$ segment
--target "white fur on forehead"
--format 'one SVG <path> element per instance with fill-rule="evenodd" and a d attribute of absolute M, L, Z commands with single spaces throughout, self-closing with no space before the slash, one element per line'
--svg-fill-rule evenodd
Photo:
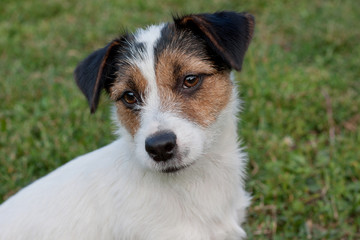
<path fill-rule="evenodd" d="M 135 43 L 140 43 L 144 45 L 144 52 L 141 53 L 140 59 L 134 59 L 133 64 L 137 66 L 140 70 L 147 82 L 147 102 L 152 102 L 154 106 L 157 106 L 159 101 L 158 97 L 157 88 L 155 69 L 155 56 L 154 49 L 157 43 L 161 36 L 161 32 L 165 25 L 163 22 L 163 24 L 155 25 L 150 26 L 145 29 L 138 29 L 134 35 L 135 39 Z"/>
<path fill-rule="evenodd" d="M 128 41 L 129 46 L 128 50 L 130 54 L 126 58 L 127 62 L 131 65 L 137 66 L 140 61 L 153 56 L 153 51 L 154 47 L 161 36 L 161 31 L 165 25 L 165 23 L 161 23 L 163 24 L 149 26 L 143 29 L 141 28 L 137 29 L 132 35 L 134 38 Z"/>
<path fill-rule="evenodd" d="M 149 26 L 145 29 L 138 29 L 134 34 L 136 42 L 147 44 L 145 45 L 150 46 L 154 47 L 156 42 L 160 38 L 161 34 L 161 30 L 164 28 L 165 24 L 166 23 L 164 23 L 157 25 L 153 25 Z"/>

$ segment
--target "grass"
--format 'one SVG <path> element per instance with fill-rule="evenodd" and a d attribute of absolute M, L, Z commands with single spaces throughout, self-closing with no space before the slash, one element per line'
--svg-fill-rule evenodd
<path fill-rule="evenodd" d="M 257 0 L 240 3 L 236 1 L 159 1 L 151 0 L 146 1 L 112 0 L 102 2 L 91 0 L 14 1 L 2 0 L 0 14 L 0 202 L 5 200 L 21 188 L 71 159 L 107 144 L 115 138 L 110 132 L 114 129 L 109 118 L 109 103 L 103 98 L 97 113 L 91 117 L 85 99 L 75 85 L 72 76 L 72 72 L 77 63 L 93 50 L 101 47 L 127 27 L 130 31 L 150 23 L 170 20 L 170 13 L 182 13 L 212 11 L 227 9 L 252 12 L 257 20 L 255 36 L 246 57 L 242 73 L 237 74 L 241 95 L 245 102 L 239 130 L 249 153 L 248 181 L 247 188 L 253 195 L 253 202 L 249 212 L 249 220 L 245 227 L 251 239 L 360 239 L 360 49 L 359 45 L 360 29 L 357 25 L 360 21 L 360 9 L 356 1 L 338 0 L 271 1 Z"/>

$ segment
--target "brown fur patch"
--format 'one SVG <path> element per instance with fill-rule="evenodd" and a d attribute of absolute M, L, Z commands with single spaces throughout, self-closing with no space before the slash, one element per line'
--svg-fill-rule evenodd
<path fill-rule="evenodd" d="M 137 67 L 128 66 L 126 67 L 122 67 L 118 74 L 117 80 L 115 82 L 110 88 L 110 98 L 115 102 L 117 109 L 117 114 L 119 119 L 133 137 L 140 126 L 140 120 L 139 111 L 135 111 L 126 107 L 123 102 L 119 99 L 125 91 L 129 91 L 136 92 L 139 97 L 143 95 L 147 86 L 147 83 L 140 71 Z"/>
<path fill-rule="evenodd" d="M 226 107 L 230 100 L 233 86 L 229 78 L 230 70 L 227 68 L 222 68 L 215 64 L 209 53 L 204 41 L 198 38 L 188 31 L 180 31 L 176 29 L 174 24 L 170 24 L 163 29 L 162 36 L 155 48 L 155 72 L 159 96 L 161 100 L 161 111 L 167 111 L 179 113 L 185 118 L 202 126 L 206 127 L 213 123 L 217 118 L 220 112 Z M 118 100 L 124 92 L 130 90 L 138 93 L 146 104 L 146 95 L 147 81 L 142 74 L 140 69 L 125 62 L 122 66 L 120 62 L 117 79 L 109 91 L 112 99 L 116 102 L 118 118 L 130 133 L 134 136 L 140 126 L 141 111 L 135 111 L 126 107 L 122 101 Z M 184 78 L 189 75 L 197 75 L 202 76 L 202 83 L 191 89 L 185 89 L 182 87 Z"/>
<path fill-rule="evenodd" d="M 180 112 L 184 117 L 205 127 L 208 126 L 216 120 L 220 112 L 229 102 L 232 90 L 232 84 L 229 78 L 230 71 L 219 71 L 214 68 L 209 61 L 207 61 L 202 58 L 172 49 L 165 49 L 158 58 L 158 62 L 156 68 L 156 75 L 159 92 L 162 103 L 163 110 Z M 183 78 L 188 75 L 204 75 L 201 86 L 190 94 L 186 90 L 182 88 Z"/>

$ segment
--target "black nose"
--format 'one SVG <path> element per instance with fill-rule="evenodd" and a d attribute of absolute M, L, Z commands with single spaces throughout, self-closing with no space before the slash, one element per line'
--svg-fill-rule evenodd
<path fill-rule="evenodd" d="M 162 161 L 166 161 L 173 157 L 175 151 L 176 143 L 176 135 L 172 132 L 167 131 L 165 132 L 159 132 L 152 135 L 148 137 L 145 141 L 145 148 L 151 158 L 152 157 L 156 162 Z"/>

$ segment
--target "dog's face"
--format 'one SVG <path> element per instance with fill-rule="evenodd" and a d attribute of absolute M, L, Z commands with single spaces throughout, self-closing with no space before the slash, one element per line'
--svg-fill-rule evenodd
<path fill-rule="evenodd" d="M 227 12 L 222 13 L 191 15 L 174 19 L 174 22 L 141 29 L 132 34 L 126 34 L 120 38 L 114 40 L 104 48 L 93 53 L 80 64 L 75 72 L 75 77 L 80 88 L 87 97 L 92 111 L 95 112 L 99 99 L 100 92 L 104 88 L 115 103 L 117 115 L 121 125 L 125 131 L 131 138 L 135 147 L 136 158 L 144 167 L 163 172 L 174 172 L 192 165 L 212 144 L 220 129 L 214 129 L 214 124 L 218 121 L 222 113 L 232 99 L 233 91 L 233 84 L 230 79 L 230 69 L 240 70 L 245 52 L 251 39 L 253 32 L 254 21 L 252 15 Z"/>

